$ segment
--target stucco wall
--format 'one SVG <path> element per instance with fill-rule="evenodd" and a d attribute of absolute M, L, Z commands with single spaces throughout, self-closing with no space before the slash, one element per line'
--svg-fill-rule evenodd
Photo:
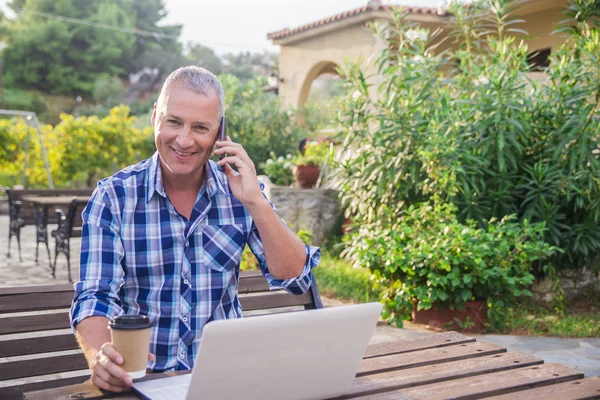
<path fill-rule="evenodd" d="M 369 61 L 366 75 L 373 75 L 368 83 L 376 85 L 381 81 L 376 75 L 375 60 L 380 53 L 384 44 L 368 29 L 363 21 L 355 24 L 344 26 L 339 29 L 330 28 L 325 32 L 280 45 L 279 72 L 284 81 L 279 85 L 279 94 L 284 104 L 295 107 L 301 105 L 306 98 L 312 82 L 325 68 L 330 72 L 332 64 L 338 67 L 347 61 L 355 61 L 360 57 Z M 564 41 L 565 36 L 560 34 L 551 35 L 558 23 L 566 18 L 563 13 L 567 0 L 546 0 L 546 3 L 540 1 L 529 3 L 515 13 L 514 18 L 523 19 L 527 22 L 509 26 L 509 28 L 518 28 L 527 31 L 530 37 L 525 39 L 530 51 L 551 48 L 553 53 Z M 432 31 L 439 27 L 443 28 L 442 39 L 450 29 L 445 22 L 420 22 L 420 26 L 428 28 Z M 445 41 L 438 51 L 442 51 L 451 46 L 457 46 L 451 41 Z M 377 21 L 384 24 L 389 22 L 389 18 L 379 17 Z M 519 33 L 516 38 L 523 38 Z"/>
<path fill-rule="evenodd" d="M 330 32 L 326 35 L 318 36 L 288 45 L 280 46 L 279 69 L 280 78 L 284 79 L 279 88 L 279 95 L 284 103 L 291 106 L 298 106 L 303 85 L 307 84 L 309 88 L 313 80 L 321 73 L 313 68 L 321 63 L 332 63 L 339 66 L 348 61 L 354 62 L 361 56 L 367 58 L 376 52 L 378 43 L 374 35 L 362 24 L 356 24 L 342 29 Z M 313 76 L 308 77 L 311 72 Z"/>

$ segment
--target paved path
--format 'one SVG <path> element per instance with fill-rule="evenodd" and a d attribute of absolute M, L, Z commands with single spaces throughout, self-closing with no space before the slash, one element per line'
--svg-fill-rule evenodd
<path fill-rule="evenodd" d="M 558 363 L 584 372 L 586 376 L 600 376 L 600 338 L 590 339 L 568 339 L 520 336 L 498 335 L 477 335 L 477 340 L 483 341 L 505 347 L 510 351 L 518 351 L 531 354 L 544 360 L 548 363 Z M 35 226 L 26 226 L 22 231 L 22 250 L 23 262 L 19 262 L 16 240 L 12 242 L 11 258 L 6 258 L 8 223 L 8 216 L 0 214 L 0 287 L 50 284 L 67 282 L 67 267 L 64 255 L 59 256 L 57 264 L 57 276 L 55 280 L 51 277 L 49 265 L 45 249 L 40 249 L 40 262 L 35 264 Z M 370 343 L 378 343 L 401 339 L 407 339 L 434 333 L 418 325 L 407 323 L 405 329 L 400 329 L 382 324 L 378 325 Z M 71 240 L 72 249 L 71 262 L 73 278 L 78 279 L 79 255 L 81 242 L 79 238 L 75 238 Z M 336 306 L 344 303 L 331 299 L 324 299 L 325 306 Z M 53 256 L 54 240 L 50 237 L 50 248 Z M 49 226 L 50 230 L 56 226 Z"/>

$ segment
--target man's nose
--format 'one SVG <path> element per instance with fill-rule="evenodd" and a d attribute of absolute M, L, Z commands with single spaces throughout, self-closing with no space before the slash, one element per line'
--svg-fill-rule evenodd
<path fill-rule="evenodd" d="M 184 149 L 192 146 L 193 145 L 193 141 L 192 136 L 191 127 L 184 127 L 179 133 L 177 136 L 176 141 L 178 145 L 181 149 Z"/>

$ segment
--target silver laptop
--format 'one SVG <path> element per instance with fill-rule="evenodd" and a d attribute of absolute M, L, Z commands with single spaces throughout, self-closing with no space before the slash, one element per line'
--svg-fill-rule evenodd
<path fill-rule="evenodd" d="M 217 321 L 207 324 L 204 329 L 192 373 L 183 375 L 133 383 L 134 390 L 144 397 L 151 400 L 174 399 L 188 400 L 199 399 L 323 399 L 341 395 L 349 390 L 371 337 L 382 308 L 380 302 L 355 305 Z"/>

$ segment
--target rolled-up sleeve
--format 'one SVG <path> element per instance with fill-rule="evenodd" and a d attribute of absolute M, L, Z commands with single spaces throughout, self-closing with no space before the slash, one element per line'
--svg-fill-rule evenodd
<path fill-rule="evenodd" d="M 94 316 L 100 316 L 111 319 L 124 313 L 118 295 L 125 276 L 122 262 L 124 258 L 124 251 L 117 226 L 119 225 L 119 214 L 112 209 L 112 204 L 103 187 L 99 185 L 93 194 L 82 214 L 83 225 L 80 261 L 80 280 L 74 285 L 75 293 L 70 314 L 71 328 L 75 331 L 77 324 L 87 317 Z"/>
<path fill-rule="evenodd" d="M 312 269 L 318 265 L 320 261 L 320 249 L 317 247 L 305 245 L 305 249 L 306 255 L 305 264 L 301 273 L 296 277 L 283 280 L 275 278 L 270 273 L 266 261 L 263 244 L 255 224 L 253 222 L 248 241 L 248 245 L 258 261 L 260 269 L 267 280 L 271 290 L 275 290 L 282 289 L 293 294 L 304 294 L 310 287 L 313 280 L 313 274 Z M 271 208 L 276 212 L 276 207 L 269 201 Z M 283 219 L 280 220 L 289 230 L 289 228 Z M 265 187 L 261 182 L 261 191 Z"/>

